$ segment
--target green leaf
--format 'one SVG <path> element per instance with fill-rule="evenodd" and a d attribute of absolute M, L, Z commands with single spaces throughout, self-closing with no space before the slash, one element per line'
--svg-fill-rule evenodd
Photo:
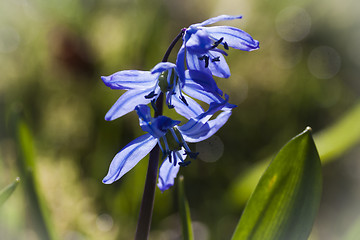
<path fill-rule="evenodd" d="M 328 163 L 358 144 L 360 140 L 360 126 L 358 122 L 360 118 L 360 103 L 358 103 L 346 114 L 335 123 L 324 130 L 314 135 L 314 139 L 317 146 L 320 157 L 323 164 Z M 230 199 L 232 205 L 241 207 L 245 204 L 260 178 L 270 161 L 270 159 L 265 159 L 255 164 L 249 169 L 247 169 L 245 173 L 239 175 L 239 176 L 231 187 L 227 199 Z"/>
<path fill-rule="evenodd" d="M 294 138 L 284 146 L 270 164 L 260 180 L 257 186 L 249 200 L 233 236 L 232 240 L 247 240 L 254 239 L 279 240 L 283 239 L 286 240 L 307 239 L 311 231 L 320 202 L 322 183 L 320 159 L 310 132 L 311 128 L 307 128 L 305 131 Z"/>
<path fill-rule="evenodd" d="M 185 177 L 181 176 L 178 179 L 178 193 L 179 207 L 179 211 L 181 219 L 182 230 L 183 234 L 183 239 L 186 240 L 194 240 L 193 233 L 191 222 L 191 218 L 189 206 L 188 202 L 185 195 L 184 186 L 184 178 Z"/>
<path fill-rule="evenodd" d="M 20 182 L 20 178 L 18 176 L 15 181 L 0 191 L 0 208 L 12 194 L 16 188 L 19 182 Z"/>

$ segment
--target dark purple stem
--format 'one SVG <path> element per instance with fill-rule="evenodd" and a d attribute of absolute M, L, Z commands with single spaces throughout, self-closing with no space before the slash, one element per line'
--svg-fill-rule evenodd
<path fill-rule="evenodd" d="M 145 184 L 142 201 L 140 209 L 139 217 L 136 231 L 135 240 L 147 240 L 150 230 L 152 216 L 154 203 L 155 191 L 159 158 L 159 147 L 158 145 L 150 152 L 149 161 Z M 186 29 L 182 29 L 181 31 L 172 42 L 168 48 L 163 58 L 162 62 L 166 62 L 173 48 L 178 41 L 183 35 Z M 162 115 L 163 109 L 163 93 L 161 92 L 157 99 L 156 104 L 156 110 L 154 116 L 155 117 Z"/>

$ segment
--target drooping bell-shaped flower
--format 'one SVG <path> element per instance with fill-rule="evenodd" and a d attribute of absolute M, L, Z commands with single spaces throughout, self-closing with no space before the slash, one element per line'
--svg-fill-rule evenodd
<path fill-rule="evenodd" d="M 141 128 L 148 133 L 137 138 L 124 147 L 114 158 L 111 163 L 108 173 L 103 180 L 103 183 L 110 184 L 119 179 L 130 170 L 154 148 L 158 144 L 162 152 L 164 160 L 160 168 L 158 186 L 161 191 L 166 190 L 174 184 L 174 179 L 179 171 L 179 167 L 188 165 L 191 162 L 186 160 L 187 155 L 191 158 L 196 158 L 197 154 L 191 151 L 187 142 L 199 142 L 210 137 L 220 129 L 226 123 L 232 112 L 226 107 L 228 99 L 226 95 L 226 99 L 219 103 L 214 102 L 210 104 L 209 109 L 205 112 L 201 109 L 197 112 L 197 116 L 191 118 L 183 125 L 179 126 L 180 121 L 173 120 L 165 116 L 161 116 L 154 118 L 150 116 L 150 108 L 145 105 L 136 106 L 136 110 L 138 114 Z M 218 110 L 223 110 L 215 119 L 209 120 Z"/>
<path fill-rule="evenodd" d="M 209 73 L 218 77 L 227 78 L 230 76 L 230 71 L 223 55 L 227 56 L 226 50 L 230 49 L 229 47 L 245 51 L 251 51 L 259 48 L 259 42 L 255 40 L 247 33 L 237 28 L 229 26 L 215 26 L 205 27 L 208 25 L 215 23 L 219 21 L 239 19 L 243 16 L 238 16 L 220 15 L 220 16 L 209 19 L 201 23 L 191 25 L 187 28 L 183 37 L 183 44 L 179 51 L 177 58 L 177 64 L 180 71 L 185 70 L 185 62 L 188 69 L 193 70 L 197 70 Z M 218 48 L 222 45 L 223 49 Z"/>
<path fill-rule="evenodd" d="M 222 92 L 217 86 L 211 75 L 195 70 L 187 70 L 181 74 L 182 78 L 179 77 L 179 71 L 174 63 L 167 62 L 160 62 L 151 71 L 128 70 L 120 71 L 108 76 L 101 77 L 105 85 L 113 89 L 127 90 L 116 102 L 106 114 L 105 119 L 109 121 L 120 117 L 134 110 L 137 105 L 153 103 L 153 107 L 161 91 L 166 97 L 166 103 L 169 108 L 174 108 L 180 114 L 187 118 L 194 117 L 200 111 L 202 111 L 202 107 L 194 100 L 190 97 L 200 100 L 209 104 L 214 101 L 219 103 L 223 101 Z M 227 103 L 229 109 L 235 106 Z M 187 92 L 188 96 L 182 92 Z"/>

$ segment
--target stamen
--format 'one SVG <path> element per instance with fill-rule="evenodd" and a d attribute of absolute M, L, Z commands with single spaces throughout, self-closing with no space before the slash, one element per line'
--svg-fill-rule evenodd
<path fill-rule="evenodd" d="M 209 65 L 209 56 L 206 56 L 205 59 L 205 67 L 206 69 Z"/>
<path fill-rule="evenodd" d="M 182 162 L 179 162 L 179 164 L 181 167 L 185 167 L 189 165 L 191 162 L 192 161 L 186 161 Z"/>
<path fill-rule="evenodd" d="M 219 56 L 214 58 L 210 61 L 215 62 L 220 61 L 220 57 Z"/>
<path fill-rule="evenodd" d="M 151 100 L 151 105 L 153 108 L 155 112 L 157 112 L 156 101 L 156 99 L 152 99 L 154 100 Z"/>
<path fill-rule="evenodd" d="M 179 96 L 180 100 L 184 102 L 187 107 L 188 105 L 188 104 L 184 96 L 182 95 Z"/>
<path fill-rule="evenodd" d="M 205 60 L 205 68 L 207 68 L 209 64 L 209 56 L 205 55 L 202 56 L 197 58 L 200 60 Z"/>
<path fill-rule="evenodd" d="M 164 152 L 164 151 L 161 145 L 160 139 L 157 139 L 158 144 L 161 151 Z"/>
<path fill-rule="evenodd" d="M 168 155 L 169 161 L 171 164 L 172 162 L 171 151 Z"/>
<path fill-rule="evenodd" d="M 199 152 L 191 152 L 185 151 L 185 154 L 189 156 L 190 158 L 195 159 L 196 159 L 199 154 Z"/>
<path fill-rule="evenodd" d="M 181 144 L 174 130 L 174 128 L 171 128 L 170 130 L 176 142 L 180 145 L 181 145 Z"/>
<path fill-rule="evenodd" d="M 174 162 L 174 166 L 176 166 L 177 162 L 176 154 L 177 152 L 178 151 L 174 152 L 176 151 L 171 152 L 173 153 Z M 182 159 L 181 158 L 181 160 L 182 160 Z"/>
<path fill-rule="evenodd" d="M 223 43 L 225 50 L 229 50 L 229 46 L 228 46 L 227 42 L 225 42 Z"/>
<path fill-rule="evenodd" d="M 223 40 L 224 38 L 223 37 L 221 38 L 215 42 L 211 48 L 212 49 L 216 48 Z"/>
<path fill-rule="evenodd" d="M 158 145 L 162 153 L 162 155 L 161 159 L 164 160 L 166 157 L 167 156 L 166 151 L 165 152 L 161 144 L 160 139 L 157 139 Z"/>
<path fill-rule="evenodd" d="M 154 93 L 156 92 L 154 91 L 150 92 L 147 96 L 146 94 L 145 98 L 148 99 L 152 98 L 158 95 Z"/>

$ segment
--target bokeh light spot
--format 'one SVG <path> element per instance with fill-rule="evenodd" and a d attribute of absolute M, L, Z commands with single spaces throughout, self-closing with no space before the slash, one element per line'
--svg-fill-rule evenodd
<path fill-rule="evenodd" d="M 276 25 L 276 29 L 280 37 L 285 40 L 291 42 L 297 42 L 303 39 L 309 34 L 311 26 L 311 18 L 309 14 L 302 8 L 294 6 L 290 6 L 282 10 L 277 16 L 275 21 Z"/>
<path fill-rule="evenodd" d="M 333 77 L 337 74 L 340 69 L 341 65 L 341 59 L 339 55 L 333 48 L 326 46 L 321 46 L 314 49 L 313 49 L 308 58 L 308 67 L 311 74 L 320 79 L 328 79 Z"/>
<path fill-rule="evenodd" d="M 214 162 L 221 158 L 223 154 L 224 150 L 224 145 L 219 136 L 213 135 L 213 136 L 206 140 L 200 142 L 196 144 L 196 151 L 199 152 L 199 158 L 204 161 L 207 162 Z"/>
<path fill-rule="evenodd" d="M 111 230 L 113 226 L 113 218 L 108 214 L 104 214 L 106 213 L 99 215 L 96 220 L 96 225 L 99 230 L 103 232 L 107 232 Z"/>

